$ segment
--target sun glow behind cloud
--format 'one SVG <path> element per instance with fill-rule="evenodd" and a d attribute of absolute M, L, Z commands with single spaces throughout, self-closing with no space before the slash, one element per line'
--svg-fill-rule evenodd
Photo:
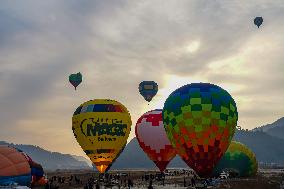
<path fill-rule="evenodd" d="M 190 43 L 186 46 L 186 51 L 190 53 L 194 53 L 198 51 L 200 47 L 201 44 L 199 40 L 196 40 Z"/>

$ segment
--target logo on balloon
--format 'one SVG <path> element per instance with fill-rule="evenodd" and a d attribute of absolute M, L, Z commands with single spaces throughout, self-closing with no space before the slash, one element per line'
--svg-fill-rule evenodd
<path fill-rule="evenodd" d="M 114 122 L 114 120 L 112 120 L 112 123 L 105 122 L 101 122 L 100 119 L 94 120 L 96 119 L 90 118 L 89 119 L 85 119 L 81 122 L 80 126 L 82 133 L 86 136 L 96 136 L 107 135 L 119 137 L 120 136 L 125 136 L 127 127 L 127 125 L 122 123 L 122 121 Z M 116 139 L 114 138 L 113 138 L 114 140 Z"/>

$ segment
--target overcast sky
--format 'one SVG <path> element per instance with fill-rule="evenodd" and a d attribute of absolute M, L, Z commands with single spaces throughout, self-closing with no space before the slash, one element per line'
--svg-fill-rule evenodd
<path fill-rule="evenodd" d="M 195 82 L 208 82 L 216 84 L 227 90 L 236 101 L 239 113 L 239 126 L 249 129 L 273 122 L 284 115 L 284 0 L 230 0 L 175 0 L 169 1 L 161 0 L 129 1 L 115 0 L 111 1 L 57 0 L 42 1 L 32 0 L 19 1 L 3 0 L 0 4 L 0 105 L 1 111 L 0 140 L 16 143 L 33 144 L 52 151 L 82 155 L 82 151 L 74 138 L 71 127 L 71 120 L 74 110 L 85 101 L 96 98 L 109 98 L 117 100 L 124 104 L 131 113 L 133 125 L 130 139 L 134 137 L 135 124 L 140 115 L 153 108 L 163 108 L 164 101 L 173 90 L 185 84 Z M 149 106 L 138 91 L 138 84 L 143 80 L 155 80 L 159 85 L 159 91 Z M 68 75 L 80 71 L 83 75 L 83 81 L 76 92 L 69 83 Z M 252 23 L 255 16 L 263 16 L 264 22 L 259 29 Z"/>

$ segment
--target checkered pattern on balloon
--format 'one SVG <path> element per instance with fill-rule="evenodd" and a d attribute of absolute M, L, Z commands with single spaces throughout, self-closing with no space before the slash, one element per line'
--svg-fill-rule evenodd
<path fill-rule="evenodd" d="M 209 176 L 217 162 L 219 161 L 224 153 L 227 149 L 234 134 L 238 118 L 236 103 L 229 93 L 223 89 L 215 85 L 207 83 L 192 83 L 184 86 L 174 91 L 167 99 L 164 105 L 163 114 L 163 119 L 167 135 L 173 146 L 185 162 L 201 176 L 205 177 Z"/>

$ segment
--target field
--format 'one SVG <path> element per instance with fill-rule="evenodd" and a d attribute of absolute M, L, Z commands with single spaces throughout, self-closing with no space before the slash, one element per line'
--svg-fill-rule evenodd
<path fill-rule="evenodd" d="M 256 176 L 252 178 L 232 178 L 223 180 L 217 179 L 213 179 L 214 184 L 210 186 L 204 187 L 204 180 L 197 179 L 195 180 L 196 184 L 194 188 L 191 185 L 191 178 L 195 178 L 192 172 L 187 172 L 171 171 L 171 175 L 166 175 L 164 182 L 163 183 L 163 179 L 153 178 L 157 172 L 149 170 L 122 170 L 118 171 L 110 171 L 110 176 L 107 178 L 105 178 L 105 183 L 109 183 L 105 187 L 102 178 L 101 181 L 100 188 L 109 188 L 116 189 L 120 188 L 123 189 L 128 188 L 128 184 L 129 180 L 133 182 L 133 189 L 137 189 L 148 188 L 151 179 L 146 180 L 148 175 L 149 179 L 152 174 L 152 184 L 154 189 L 169 189 L 171 188 L 182 189 L 189 188 L 187 189 L 201 188 L 224 189 L 284 189 L 284 170 L 260 170 Z M 95 183 L 99 182 L 99 174 L 94 172 L 81 170 L 82 171 L 65 171 L 61 171 L 53 172 L 47 172 L 47 176 L 51 183 L 50 188 L 67 189 L 80 189 L 87 188 L 89 183 L 89 188 L 95 188 Z M 107 179 L 110 182 L 106 182 Z"/>

